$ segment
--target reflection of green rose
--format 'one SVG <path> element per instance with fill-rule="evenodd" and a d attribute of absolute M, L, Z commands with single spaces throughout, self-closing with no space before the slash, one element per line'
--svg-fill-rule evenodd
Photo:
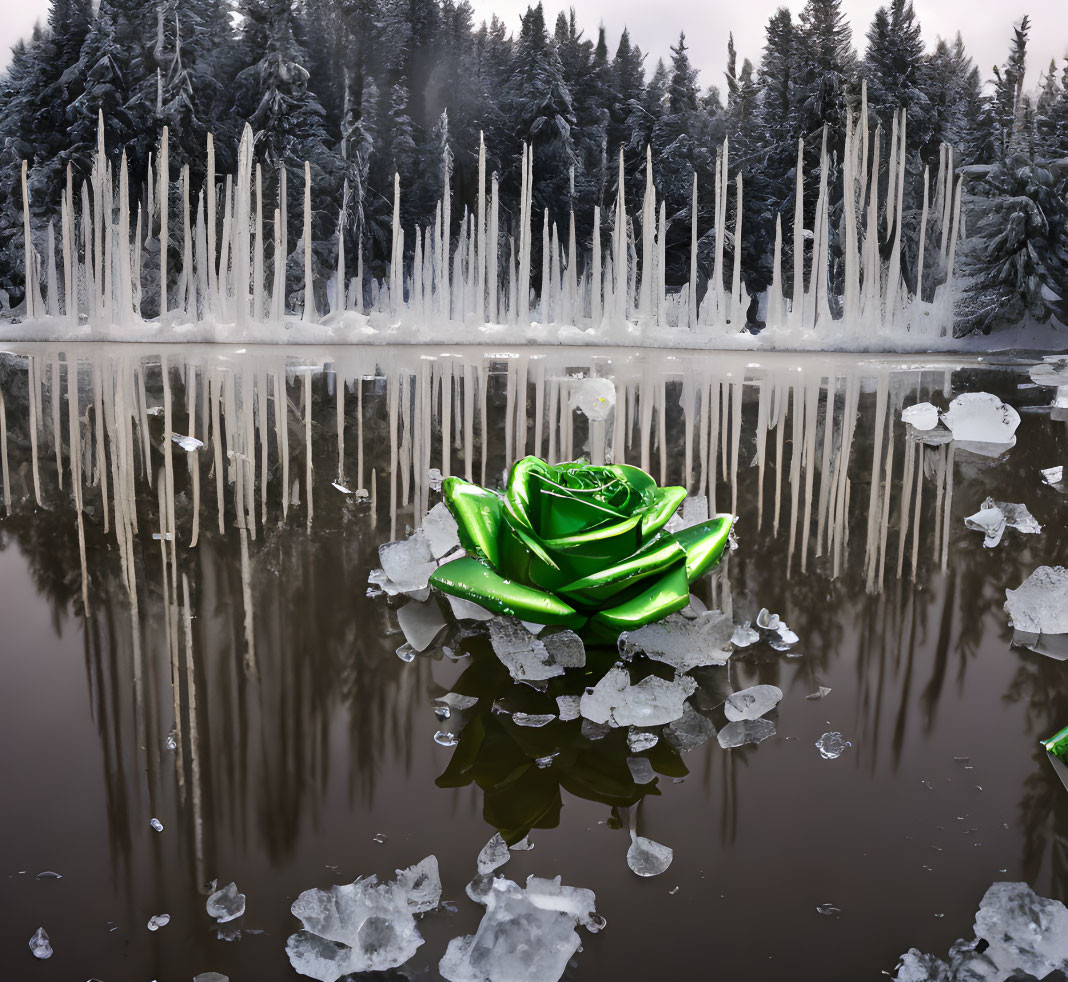
<path fill-rule="evenodd" d="M 537 623 L 560 625 L 581 631 L 590 640 L 610 639 L 681 609 L 688 603 L 689 583 L 716 564 L 724 552 L 734 517 L 725 514 L 670 535 L 662 530 L 685 496 L 683 487 L 659 488 L 645 471 L 626 465 L 592 466 L 580 461 L 552 466 L 533 456 L 516 462 L 503 495 L 453 477 L 443 483 L 444 500 L 457 521 L 461 542 L 469 555 L 439 567 L 429 581 L 440 590 L 478 604 L 490 610 Z"/>

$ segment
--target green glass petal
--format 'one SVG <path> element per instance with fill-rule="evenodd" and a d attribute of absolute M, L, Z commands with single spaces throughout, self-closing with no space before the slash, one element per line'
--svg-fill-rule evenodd
<path fill-rule="evenodd" d="M 661 619 L 684 608 L 689 601 L 689 585 L 684 567 L 676 567 L 636 597 L 618 606 L 599 612 L 591 618 L 582 635 L 588 641 L 613 641 L 622 631 L 634 630 L 641 626 Z"/>
<path fill-rule="evenodd" d="M 650 578 L 663 575 L 674 565 L 685 566 L 686 552 L 673 537 L 661 537 L 621 563 L 600 570 L 595 573 L 564 585 L 559 591 L 570 603 L 587 607 L 600 606 L 618 596 L 621 591 L 631 590 L 636 593 Z"/>
<path fill-rule="evenodd" d="M 514 579 L 546 591 L 554 591 L 572 577 L 561 569 L 545 550 L 534 534 L 524 529 L 520 521 L 512 512 L 510 503 L 506 503 L 499 536 L 500 560 L 497 569 L 505 578 Z"/>
<path fill-rule="evenodd" d="M 1049 754 L 1057 758 L 1068 763 L 1068 725 L 1066 727 L 1042 743 Z"/>
<path fill-rule="evenodd" d="M 639 514 L 632 517 L 605 527 L 569 536 L 542 540 L 542 545 L 555 564 L 568 574 L 561 584 L 583 577 L 593 575 L 605 567 L 617 565 L 636 553 L 642 546 L 641 528 L 643 515 Z"/>
<path fill-rule="evenodd" d="M 531 533 L 538 534 L 535 522 L 537 489 L 534 477 L 546 477 L 552 480 L 551 467 L 539 458 L 532 456 L 527 456 L 516 462 L 513 466 L 508 479 L 506 494 L 506 505 L 518 526 Z"/>
<path fill-rule="evenodd" d="M 677 510 L 686 496 L 685 488 L 674 486 L 656 489 L 654 502 L 649 510 L 644 515 L 642 525 L 642 533 L 643 541 L 647 541 L 654 535 L 659 532 Z"/>
<path fill-rule="evenodd" d="M 478 604 L 494 612 L 542 624 L 561 625 L 575 629 L 582 627 L 587 619 L 563 601 L 544 592 L 504 578 L 472 557 L 463 557 L 438 567 L 430 577 L 430 584 L 444 592 Z"/>
<path fill-rule="evenodd" d="M 691 582 L 718 563 L 729 543 L 729 534 L 734 522 L 734 515 L 717 515 L 713 519 L 676 532 L 673 537 L 687 553 L 686 574 Z"/>
<path fill-rule="evenodd" d="M 498 539 L 502 516 L 502 501 L 498 494 L 456 477 L 448 477 L 441 483 L 445 504 L 457 522 L 460 541 L 466 551 L 484 559 L 497 569 L 499 560 Z"/>

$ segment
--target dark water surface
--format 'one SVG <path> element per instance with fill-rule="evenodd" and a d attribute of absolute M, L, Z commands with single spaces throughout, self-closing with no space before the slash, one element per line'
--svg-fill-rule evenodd
<path fill-rule="evenodd" d="M 981 895 L 994 880 L 1026 880 L 1041 894 L 1068 902 L 1068 796 L 1036 742 L 1068 723 L 1067 665 L 1012 646 L 1003 597 L 1040 565 L 1066 563 L 1068 498 L 1042 483 L 1038 470 L 1065 462 L 1068 429 L 1049 414 L 1050 389 L 1031 387 L 1027 365 L 814 356 L 549 350 L 269 349 L 27 346 L 0 358 L 6 428 L 0 554 L 0 978 L 183 981 L 210 970 L 241 980 L 295 979 L 284 949 L 298 892 L 438 857 L 448 908 L 422 917 L 423 948 L 395 977 L 433 979 L 449 938 L 473 932 L 483 911 L 463 894 L 496 816 L 540 814 L 532 852 L 517 853 L 501 873 L 521 882 L 531 873 L 593 890 L 607 929 L 587 936 L 566 977 L 577 980 L 679 978 L 858 980 L 883 978 L 909 946 L 942 953 L 970 928 Z M 534 770 L 508 792 L 438 785 L 455 749 L 437 744 L 433 700 L 457 682 L 469 659 L 395 656 L 403 640 L 387 597 L 366 595 L 379 544 L 406 532 L 437 499 L 426 472 L 441 467 L 444 428 L 451 471 L 494 485 L 515 456 L 612 458 L 646 466 L 660 480 L 715 494 L 713 509 L 738 513 L 739 549 L 699 593 L 742 623 L 769 606 L 800 636 L 793 658 L 760 644 L 701 681 L 704 700 L 761 681 L 783 689 L 772 739 L 731 751 L 712 741 L 665 764 L 655 787 L 629 812 L 574 793 L 576 768 L 618 775 L 629 753 L 620 733 L 595 745 L 558 722 L 500 756 Z M 962 391 L 990 391 L 1022 411 L 1016 446 L 989 457 L 950 443 L 926 447 L 909 439 L 899 409 L 927 398 L 941 406 Z M 1029 537 L 1010 530 L 992 551 L 962 521 L 987 498 L 1026 503 L 1045 530 Z M 225 941 L 204 910 L 206 882 L 235 880 L 249 899 L 240 937 Z M 593 425 L 568 402 L 590 370 L 617 381 L 616 413 Z M 676 851 L 663 875 L 640 880 L 626 866 L 627 824 Z M 853 743 L 838 760 L 822 760 L 813 742 L 835 729 Z M 466 684 L 491 703 L 511 687 L 490 671 Z M 35 963 L 26 944 L 39 925 L 52 937 L 53 959 Z M 165 436 L 192 433 L 207 445 L 189 455 Z M 561 754 L 548 769 L 533 768 L 545 741 Z M 172 922 L 154 934 L 145 922 L 163 912 Z M 369 502 L 332 486 L 371 490 Z"/>

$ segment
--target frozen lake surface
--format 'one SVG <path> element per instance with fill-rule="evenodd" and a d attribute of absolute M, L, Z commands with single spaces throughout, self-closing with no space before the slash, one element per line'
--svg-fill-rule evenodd
<path fill-rule="evenodd" d="M 450 941 L 475 932 L 484 910 L 464 892 L 493 833 L 530 829 L 531 851 L 514 851 L 500 872 L 521 885 L 531 873 L 593 891 L 605 929 L 582 936 L 565 978 L 589 980 L 716 976 L 750 981 L 880 979 L 910 947 L 943 955 L 957 938 L 969 938 L 982 894 L 996 881 L 1026 881 L 1042 896 L 1068 902 L 1068 795 L 1038 742 L 1068 724 L 1068 672 L 1063 661 L 1013 644 L 1004 593 L 1068 557 L 1067 495 L 1041 472 L 1065 464 L 1068 412 L 1051 406 L 1064 369 L 1006 360 L 562 348 L 266 347 L 20 344 L 0 356 L 0 631 L 0 780 L 5 788 L 0 856 L 0 977 L 187 980 L 211 970 L 236 979 L 294 979 L 285 942 L 301 926 L 289 909 L 300 893 L 376 873 L 383 883 L 432 854 L 438 858 L 444 907 L 416 915 L 424 943 L 391 978 L 434 979 Z M 404 537 L 439 499 L 437 470 L 498 487 L 510 462 L 524 454 L 631 462 L 737 516 L 738 548 L 696 594 L 739 626 L 778 613 L 788 634 L 741 630 L 727 665 L 695 669 L 696 689 L 671 741 L 545 717 L 543 694 L 442 636 L 412 656 L 393 600 L 367 585 L 382 543 Z M 245 914 L 219 924 L 204 910 L 213 880 L 246 895 Z M 940 416 L 961 393 L 991 393 L 990 418 Z M 627 861 L 664 866 L 648 840 L 673 850 L 663 873 L 637 877 Z M 55 954 L 35 964 L 27 944 L 44 926 Z M 999 529 L 998 503 L 1025 504 L 1030 524 L 1015 510 Z M 472 764 L 472 726 L 488 734 Z"/>

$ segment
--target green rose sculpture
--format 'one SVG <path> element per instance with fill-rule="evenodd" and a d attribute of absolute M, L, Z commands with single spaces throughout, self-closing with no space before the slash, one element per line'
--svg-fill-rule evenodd
<path fill-rule="evenodd" d="M 682 487 L 659 487 L 650 475 L 635 467 L 624 465 L 595 466 L 579 461 L 552 466 L 532 455 L 515 463 L 503 495 L 455 477 L 443 481 L 444 501 L 458 524 L 460 541 L 468 555 L 438 567 L 429 582 L 442 591 L 498 613 L 545 625 L 559 625 L 575 630 L 589 642 L 614 641 L 620 633 L 660 619 L 687 606 L 691 582 L 714 566 L 726 550 L 734 517 L 726 514 L 671 534 L 663 529 L 687 494 Z"/>

